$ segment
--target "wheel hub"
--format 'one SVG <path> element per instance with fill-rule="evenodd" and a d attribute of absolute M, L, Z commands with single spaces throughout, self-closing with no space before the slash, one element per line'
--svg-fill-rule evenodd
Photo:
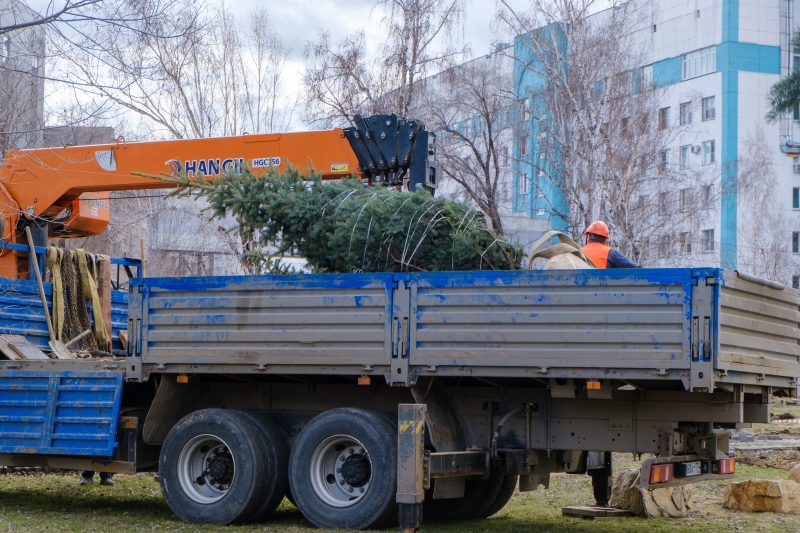
<path fill-rule="evenodd" d="M 371 474 L 371 470 L 369 461 L 365 455 L 359 453 L 351 455 L 345 459 L 341 468 L 342 470 L 341 475 L 346 484 L 358 488 L 364 486 L 369 479 Z"/>
<path fill-rule="evenodd" d="M 357 503 L 368 493 L 374 471 L 371 458 L 363 444 L 353 437 L 345 435 L 334 435 L 321 442 L 312 455 L 310 467 L 311 483 L 314 491 L 325 503 L 334 507 L 348 507 Z"/>
<path fill-rule="evenodd" d="M 209 481 L 212 485 L 218 486 L 229 485 L 232 480 L 234 468 L 233 467 L 233 460 L 230 454 L 225 450 L 216 450 L 209 458 L 207 462 L 208 466 L 207 470 Z"/>
<path fill-rule="evenodd" d="M 203 504 L 209 504 L 220 500 L 228 493 L 235 479 L 236 461 L 230 449 L 223 440 L 215 435 L 197 435 L 186 444 L 179 455 L 177 468 L 178 480 L 185 494 L 194 501 Z"/>

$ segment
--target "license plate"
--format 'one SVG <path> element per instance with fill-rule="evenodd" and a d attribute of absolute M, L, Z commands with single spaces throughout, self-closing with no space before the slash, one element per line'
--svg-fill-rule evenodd
<path fill-rule="evenodd" d="M 695 476 L 701 474 L 701 463 L 702 462 L 698 461 L 683 463 L 685 470 L 685 476 Z"/>

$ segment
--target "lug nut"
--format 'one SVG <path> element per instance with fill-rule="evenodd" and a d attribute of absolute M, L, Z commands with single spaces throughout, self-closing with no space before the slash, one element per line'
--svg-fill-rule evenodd
<path fill-rule="evenodd" d="M 347 487 L 347 492 L 352 493 L 353 491 L 353 487 Z"/>
<path fill-rule="evenodd" d="M 345 483 L 345 481 L 344 480 L 340 480 L 339 483 L 340 485 L 344 485 Z"/>
<path fill-rule="evenodd" d="M 355 449 L 351 448 L 350 447 L 349 452 L 351 455 L 354 454 L 354 450 Z"/>
<path fill-rule="evenodd" d="M 342 469 L 341 468 L 337 468 L 336 471 L 336 473 L 341 473 L 342 471 Z"/>
<path fill-rule="evenodd" d="M 363 494 L 365 491 L 363 487 L 361 487 L 360 489 L 359 487 L 359 492 Z"/>

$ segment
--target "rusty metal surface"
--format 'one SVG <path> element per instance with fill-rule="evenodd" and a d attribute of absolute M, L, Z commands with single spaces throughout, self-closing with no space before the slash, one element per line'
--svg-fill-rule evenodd
<path fill-rule="evenodd" d="M 0 372 L 0 453 L 113 456 L 116 444 L 115 439 L 120 408 L 123 379 L 122 372 L 12 372 Z"/>
<path fill-rule="evenodd" d="M 424 477 L 425 470 L 424 463 L 425 405 L 411 404 L 399 404 L 398 409 L 398 425 L 397 492 L 396 501 L 401 504 L 417 504 L 424 502 L 424 487 L 427 481 Z"/>
<path fill-rule="evenodd" d="M 756 374 L 762 381 L 770 375 L 800 377 L 800 305 L 797 290 L 791 289 L 782 290 L 742 279 L 733 272 L 726 272 L 720 288 L 719 321 L 719 346 L 718 369 L 733 373 L 738 372 Z"/>
<path fill-rule="evenodd" d="M 488 462 L 488 452 L 481 450 L 479 451 L 468 451 L 436 453 L 426 452 L 426 460 L 427 478 L 431 479 L 483 475 L 486 473 Z"/>

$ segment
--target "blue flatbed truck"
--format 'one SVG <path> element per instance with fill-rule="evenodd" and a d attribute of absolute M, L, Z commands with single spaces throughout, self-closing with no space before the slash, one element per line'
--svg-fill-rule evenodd
<path fill-rule="evenodd" d="M 527 492 L 549 484 L 550 473 L 590 474 L 598 503 L 608 503 L 612 476 L 611 451 L 654 455 L 641 466 L 640 483 L 647 488 L 734 477 L 735 463 L 728 450 L 729 430 L 768 421 L 771 398 L 796 395 L 800 363 L 800 297 L 796 291 L 765 280 L 713 268 L 623 270 L 475 272 L 172 278 L 132 278 L 125 296 L 127 344 L 122 357 L 81 360 L 0 361 L 0 465 L 37 466 L 129 473 L 158 470 L 164 499 L 179 518 L 189 522 L 226 524 L 265 521 L 285 496 L 290 498 L 312 525 L 359 529 L 400 524 L 404 531 L 417 530 L 425 519 L 482 519 L 502 509 L 516 488 Z M 4 302 L 2 333 L 24 327 Z M 32 292 L 24 281 L 1 292 Z"/>

